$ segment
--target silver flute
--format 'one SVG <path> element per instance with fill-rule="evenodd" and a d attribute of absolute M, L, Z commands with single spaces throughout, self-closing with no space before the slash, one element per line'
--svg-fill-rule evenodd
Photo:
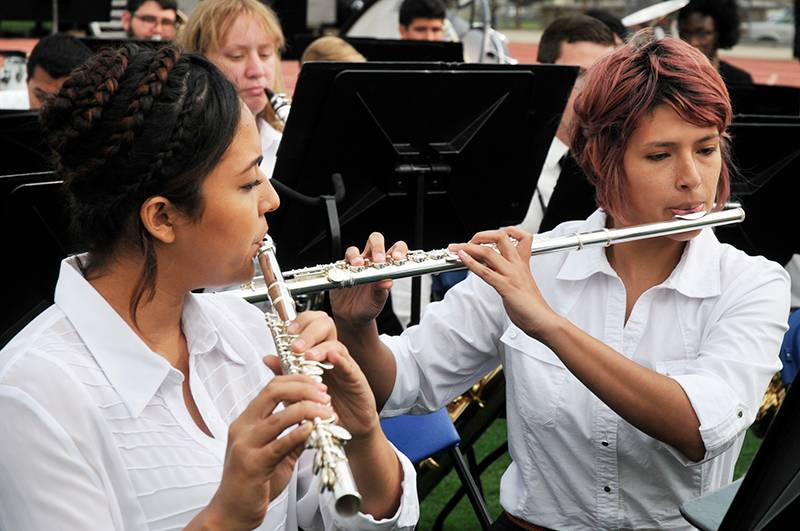
<path fill-rule="evenodd" d="M 306 375 L 321 383 L 323 371 L 334 368 L 329 364 L 305 359 L 304 355 L 293 352 L 290 345 L 298 337 L 288 332 L 288 326 L 297 316 L 292 296 L 284 280 L 276 259 L 275 247 L 270 237 L 266 236 L 256 255 L 266 287 L 265 292 L 272 305 L 272 310 L 265 313 L 265 318 L 275 342 L 283 373 Z M 343 447 L 352 436 L 348 431 L 335 423 L 335 416 L 327 419 L 314 418 L 314 428 L 307 441 L 307 449 L 312 449 L 316 451 L 314 459 L 314 473 L 320 475 L 321 491 L 330 490 L 334 495 L 336 512 L 344 516 L 352 516 L 360 510 L 362 499 L 358 491 Z"/>
<path fill-rule="evenodd" d="M 397 260 L 387 256 L 386 262 L 378 263 L 367 261 L 361 266 L 353 266 L 343 261 L 283 272 L 282 277 L 285 283 L 286 297 L 366 284 L 386 279 L 394 279 L 457 270 L 466 268 L 457 256 L 446 249 L 429 251 L 409 251 L 406 258 Z M 644 239 L 681 233 L 704 228 L 738 223 L 744 220 L 745 212 L 737 203 L 729 203 L 724 210 L 707 213 L 703 212 L 677 216 L 673 220 L 612 229 L 605 229 L 559 237 L 535 236 L 531 251 L 532 255 L 560 252 L 598 246 L 607 246 Z M 250 302 L 262 301 L 267 297 L 265 279 L 256 277 L 251 284 L 235 292 Z"/>

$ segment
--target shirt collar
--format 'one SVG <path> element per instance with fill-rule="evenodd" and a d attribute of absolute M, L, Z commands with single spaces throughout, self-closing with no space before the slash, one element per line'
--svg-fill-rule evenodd
<path fill-rule="evenodd" d="M 78 257 L 69 257 L 62 261 L 54 298 L 54 302 L 66 315 L 133 417 L 137 417 L 153 397 L 169 373 L 171 366 L 164 358 L 152 352 L 121 317 L 81 274 L 78 264 L 78 259 L 86 259 L 86 254 Z"/>
<path fill-rule="evenodd" d="M 230 318 L 211 304 L 202 304 L 201 297 L 209 298 L 217 295 L 201 295 L 189 294 L 185 300 L 182 317 L 182 328 L 187 341 L 187 347 L 191 356 L 199 356 L 214 351 L 220 353 L 233 363 L 244 366 L 244 361 L 236 352 L 243 348 L 238 338 L 242 334 Z M 226 341 L 225 337 L 229 337 L 231 341 Z"/>
<path fill-rule="evenodd" d="M 262 146 L 262 153 L 266 153 L 272 145 L 278 143 L 283 135 L 271 126 L 267 121 L 262 118 L 258 118 L 257 123 Z"/>
<path fill-rule="evenodd" d="M 594 246 L 568 251 L 564 262 L 559 270 L 556 278 L 560 280 L 583 280 L 597 273 L 602 273 L 616 277 L 616 273 L 608 262 L 604 246 Z M 606 215 L 604 211 L 598 209 L 583 222 L 571 225 L 575 228 L 567 232 L 559 232 L 558 236 L 569 236 L 576 233 L 583 233 L 604 229 L 606 222 Z"/>
<path fill-rule="evenodd" d="M 659 287 L 673 289 L 688 297 L 703 298 L 717 296 L 721 293 L 720 264 L 721 247 L 712 230 L 707 228 L 688 242 L 679 262 L 668 278 Z M 616 273 L 609 264 L 603 245 L 577 250 L 569 251 L 556 277 L 562 280 L 580 280 L 585 279 L 596 273 L 602 273 L 615 277 Z M 604 228 L 606 223 L 606 213 L 598 209 L 581 224 L 577 224 L 575 232 L 588 232 Z"/>

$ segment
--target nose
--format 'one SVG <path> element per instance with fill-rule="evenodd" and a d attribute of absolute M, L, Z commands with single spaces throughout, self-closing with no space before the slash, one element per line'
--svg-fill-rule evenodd
<path fill-rule="evenodd" d="M 261 60 L 257 50 L 253 50 L 248 54 L 245 73 L 248 78 L 255 78 L 266 77 L 267 70 L 264 61 Z"/>
<path fill-rule="evenodd" d="M 266 179 L 265 185 L 263 188 L 263 193 L 259 200 L 258 207 L 260 216 L 264 216 L 266 213 L 274 211 L 280 206 L 280 199 L 275 189 L 262 171 L 263 178 Z"/>
<path fill-rule="evenodd" d="M 687 191 L 693 190 L 700 186 L 702 182 L 702 177 L 696 161 L 693 156 L 686 156 L 681 159 L 681 163 L 677 169 L 676 184 L 679 189 Z"/>

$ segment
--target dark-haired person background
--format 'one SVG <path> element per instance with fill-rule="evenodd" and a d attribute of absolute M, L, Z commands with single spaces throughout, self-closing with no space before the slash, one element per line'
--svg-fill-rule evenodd
<path fill-rule="evenodd" d="M 753 84 L 753 79 L 751 74 L 720 59 L 718 49 L 730 49 L 738 43 L 740 36 L 740 20 L 736 0 L 692 0 L 678 12 L 678 30 L 680 38 L 702 51 L 719 71 L 727 85 Z"/>
<path fill-rule="evenodd" d="M 512 460 L 501 481 L 500 500 L 505 512 L 493 526 L 498 530 L 690 529 L 678 510 L 682 502 L 730 483 L 745 431 L 755 416 L 768 383 L 779 366 L 778 351 L 787 326 L 789 277 L 779 265 L 720 243 L 710 228 L 621 244 L 531 256 L 532 235 L 515 227 L 476 234 L 469 243 L 450 246 L 470 271 L 468 278 L 448 291 L 443 301 L 430 304 L 420 323 L 396 337 L 378 336 L 374 321 L 392 281 L 332 292 L 331 299 L 339 335 L 368 378 L 383 415 L 436 411 L 501 363 L 505 372 L 509 453 Z M 556 237 L 669 220 L 678 215 L 711 211 L 728 198 L 730 165 L 727 129 L 733 117 L 728 93 L 719 73 L 698 50 L 675 38 L 656 40 L 645 32 L 591 66 L 576 100 L 574 126 L 569 142 L 582 169 L 596 187 L 599 209 L 585 220 L 564 223 L 543 237 Z M 401 241 L 387 249 L 380 234 L 371 235 L 364 250 L 349 248 L 345 258 L 353 265 L 403 256 L 408 247 Z"/>
<path fill-rule="evenodd" d="M 44 37 L 38 41 L 27 60 L 27 84 L 28 96 L 31 110 L 40 108 L 47 97 L 57 93 L 64 81 L 73 69 L 83 64 L 91 55 L 91 50 L 76 37 L 64 34 L 57 34 Z"/>
<path fill-rule="evenodd" d="M 399 31 L 402 39 L 413 40 L 439 41 L 444 40 L 446 12 L 446 6 L 442 0 L 403 0 L 399 10 Z"/>
<path fill-rule="evenodd" d="M 613 33 L 615 42 L 615 46 L 620 46 L 626 42 L 630 33 L 628 29 L 622 22 L 620 18 L 605 10 L 601 9 L 589 9 L 583 13 L 604 23 Z"/>
<path fill-rule="evenodd" d="M 537 56 L 537 61 L 541 63 L 579 66 L 581 70 L 566 105 L 537 182 L 537 188 L 533 196 L 525 217 L 520 224 L 521 228 L 532 233 L 538 232 L 547 211 L 550 200 L 556 186 L 571 188 L 581 188 L 587 185 L 582 172 L 569 152 L 569 137 L 574 115 L 574 101 L 583 83 L 584 72 L 601 57 L 613 51 L 616 40 L 608 25 L 596 18 L 580 14 L 557 18 L 546 27 L 540 40 Z M 584 196 L 576 190 L 576 195 Z"/>
<path fill-rule="evenodd" d="M 389 443 L 380 427 L 373 396 L 361 371 L 338 340 L 331 319 L 321 312 L 302 313 L 289 330 L 300 335 L 291 347 L 297 352 L 310 351 L 335 366 L 322 385 L 305 376 L 279 375 L 275 348 L 260 310 L 233 295 L 192 293 L 197 288 L 226 285 L 253 279 L 253 259 L 268 228 L 264 215 L 278 207 L 279 199 L 260 168 L 261 145 L 253 115 L 223 74 L 206 59 L 169 44 L 156 51 L 131 45 L 99 52 L 71 74 L 58 94 L 42 109 L 42 122 L 55 156 L 56 173 L 64 182 L 72 225 L 89 252 L 63 260 L 53 303 L 0 350 L 0 520 L 8 530 L 281 529 L 413 529 L 418 516 L 414 468 Z M 313 470 L 314 453 L 303 451 L 314 419 L 334 415 L 353 436 L 346 448 L 354 478 L 363 499 L 362 512 L 346 519 L 336 514 L 331 492 L 322 492 Z"/>
<path fill-rule="evenodd" d="M 176 37 L 179 21 L 177 14 L 177 0 L 128 0 L 126 8 L 122 13 L 121 20 L 124 29 L 130 37 L 144 39 L 172 40 Z"/>

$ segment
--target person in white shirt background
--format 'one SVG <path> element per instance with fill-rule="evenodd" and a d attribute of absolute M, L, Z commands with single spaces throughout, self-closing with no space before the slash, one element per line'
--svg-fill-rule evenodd
<path fill-rule="evenodd" d="M 235 86 L 240 96 L 256 118 L 264 157 L 261 167 L 269 179 L 273 175 L 279 145 L 284 127 L 269 103 L 266 91 L 285 92 L 279 54 L 286 43 L 278 18 L 274 11 L 257 0 L 205 0 L 197 5 L 186 24 L 182 26 L 177 40 L 187 51 L 202 53 L 218 67 Z"/>
<path fill-rule="evenodd" d="M 268 228 L 264 215 L 278 207 L 279 199 L 260 168 L 261 148 L 253 115 L 221 72 L 205 58 L 170 45 L 155 51 L 130 45 L 100 52 L 70 76 L 58 94 L 42 111 L 43 125 L 56 156 L 56 172 L 64 181 L 73 225 L 88 253 L 63 260 L 53 305 L 35 319 L 0 352 L 0 527 L 7 529 L 413 529 L 418 515 L 414 468 L 390 444 L 381 430 L 372 393 L 362 373 L 337 338 L 332 320 L 318 311 L 301 314 L 293 325 L 299 334 L 294 350 L 311 349 L 334 366 L 322 385 L 307 377 L 278 375 L 275 347 L 260 311 L 233 295 L 192 293 L 197 288 L 246 281 L 254 275 L 253 258 Z M 362 512 L 346 518 L 335 513 L 333 495 L 322 491 L 313 471 L 313 453 L 304 451 L 314 417 L 328 418 L 333 412 L 353 436 L 346 449 L 353 475 L 363 499 Z"/>
<path fill-rule="evenodd" d="M 471 272 L 467 279 L 450 290 L 442 302 L 430 304 L 420 324 L 395 337 L 378 336 L 373 319 L 384 301 L 391 281 L 334 292 L 331 297 L 338 334 L 367 376 L 383 415 L 427 412 L 441 408 L 501 362 L 505 368 L 510 464 L 501 481 L 500 501 L 505 511 L 494 529 L 689 529 L 677 510 L 682 502 L 730 482 L 745 431 L 754 419 L 767 384 L 779 366 L 778 354 L 789 310 L 789 283 L 785 270 L 761 257 L 751 257 L 717 240 L 710 228 L 622 244 L 530 257 L 533 236 L 517 227 L 479 233 L 468 243 L 451 246 Z M 547 235 L 554 236 L 668 220 L 677 215 L 710 210 L 724 203 L 729 193 L 729 145 L 726 133 L 732 114 L 727 91 L 717 71 L 701 53 L 677 39 L 655 40 L 647 31 L 590 67 L 575 105 L 575 126 L 570 143 L 585 174 L 597 188 L 600 208 L 585 221 L 565 222 Z M 352 264 L 401 256 L 408 250 L 402 241 L 386 249 L 381 234 L 372 234 L 363 252 L 351 247 L 345 257 Z M 480 244 L 495 243 L 498 252 Z"/>
<path fill-rule="evenodd" d="M 574 114 L 572 107 L 576 96 L 583 81 L 583 73 L 599 58 L 613 51 L 615 44 L 615 37 L 609 28 L 599 20 L 586 15 L 571 15 L 555 19 L 546 27 L 540 40 L 536 59 L 540 63 L 580 66 L 581 70 L 568 100 L 539 177 L 536 189 L 525 217 L 519 226 L 525 231 L 534 233 L 538 231 L 562 168 L 560 162 L 569 150 L 569 134 Z"/>

